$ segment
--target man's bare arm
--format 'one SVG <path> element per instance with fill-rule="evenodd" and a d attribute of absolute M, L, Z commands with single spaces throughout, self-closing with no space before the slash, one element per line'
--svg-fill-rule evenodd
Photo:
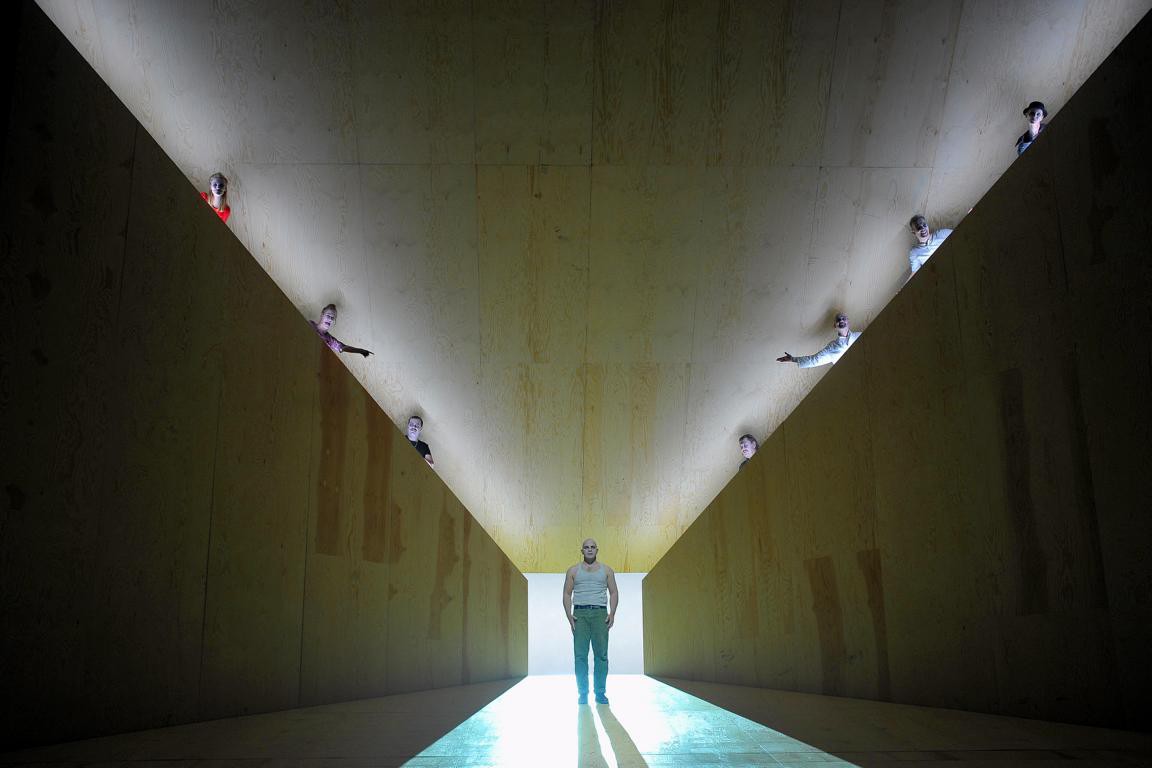
<path fill-rule="evenodd" d="M 572 595 L 574 587 L 575 568 L 570 568 L 566 574 L 563 590 L 563 606 L 573 634 L 575 630 L 575 620 L 572 611 Z"/>
<path fill-rule="evenodd" d="M 617 609 L 619 597 L 614 571 L 609 567 L 606 579 L 610 603 L 608 616 L 606 620 L 607 627 L 611 629 L 614 624 L 614 617 Z"/>

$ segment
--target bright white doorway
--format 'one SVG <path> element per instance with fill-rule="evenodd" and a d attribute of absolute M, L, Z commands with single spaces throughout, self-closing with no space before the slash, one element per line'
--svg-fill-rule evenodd
<path fill-rule="evenodd" d="M 571 632 L 565 617 L 562 604 L 564 573 L 526 573 L 528 584 L 528 628 L 529 662 L 528 675 L 573 674 L 573 660 Z M 643 642 L 642 583 L 645 573 L 617 573 L 616 578 L 620 599 L 614 626 L 609 635 L 609 674 L 643 674 Z"/>

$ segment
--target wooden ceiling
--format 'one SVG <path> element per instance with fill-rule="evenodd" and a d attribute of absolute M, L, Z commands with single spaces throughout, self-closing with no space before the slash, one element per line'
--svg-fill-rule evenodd
<path fill-rule="evenodd" d="M 583 537 L 599 539 L 604 559 L 622 571 L 647 571 L 737 470 L 739 434 L 772 432 L 822 375 L 773 362 L 778 354 L 811 352 L 830 339 L 834 312 L 842 308 L 864 329 L 907 277 L 908 216 L 925 210 L 936 226 L 953 226 L 1012 161 L 1025 103 L 1041 98 L 1054 113 L 1152 5 L 1152 0 L 729 0 L 326 2 L 162 2 L 37 0 L 200 190 L 217 169 L 231 178 L 232 230 L 306 316 L 332 301 L 341 307 L 336 335 L 377 355 L 344 360 L 398 425 L 420 412 L 441 476 L 523 571 L 558 571 L 577 560 Z M 827 478 L 835 483 L 836 456 L 828 456 Z"/>

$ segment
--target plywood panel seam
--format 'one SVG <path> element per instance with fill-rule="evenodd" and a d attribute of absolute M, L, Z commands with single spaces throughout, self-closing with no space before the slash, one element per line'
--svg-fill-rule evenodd
<path fill-rule="evenodd" d="M 964 339 L 965 326 L 961 320 L 964 316 L 962 310 L 960 277 L 957 271 L 957 264 L 953 259 L 943 261 L 944 267 L 937 267 L 943 271 L 950 271 L 953 286 L 952 295 L 957 321 L 955 325 L 955 331 L 957 335 L 957 352 L 962 379 L 961 384 L 963 388 L 967 389 L 967 377 L 966 372 L 971 369 L 967 355 L 967 345 Z M 959 471 L 957 467 L 957 477 L 959 482 Z"/>
<path fill-rule="evenodd" d="M 307 613 L 309 552 L 311 537 L 311 525 L 316 509 L 318 474 L 314 471 L 318 464 L 315 454 L 316 430 L 319 409 L 324 405 L 320 402 L 320 386 L 313 388 L 313 405 L 311 411 L 314 417 L 309 420 L 309 453 L 308 464 L 309 470 L 307 504 L 305 511 L 305 523 L 303 527 L 303 581 L 301 590 L 300 635 L 297 669 L 297 685 L 296 706 L 301 706 L 304 701 L 304 673 L 305 631 L 308 621 Z M 321 374 L 317 369 L 316 376 Z"/>
<path fill-rule="evenodd" d="M 581 357 L 581 411 L 580 430 L 581 434 L 580 471 L 581 476 L 579 505 L 575 511 L 577 525 L 582 529 L 585 515 L 588 509 L 586 495 L 588 483 L 585 473 L 588 445 L 587 437 L 589 360 L 588 351 L 591 317 L 591 267 L 593 235 L 593 222 L 594 154 L 596 87 L 596 78 L 592 77 L 592 106 L 589 110 L 588 125 L 589 136 L 588 189 L 587 209 L 588 213 L 585 255 L 584 284 L 585 288 L 583 322 L 584 342 Z"/>
<path fill-rule="evenodd" d="M 350 126 L 348 127 L 352 136 L 353 145 L 352 150 L 357 165 L 362 165 L 361 161 L 362 157 L 360 142 L 360 121 L 357 109 L 359 99 L 351 98 L 348 102 Z M 349 7 L 341 4 L 336 6 L 336 13 L 343 12 L 342 23 L 346 34 L 350 37 L 354 22 L 347 14 Z M 364 190 L 361 184 L 360 191 Z M 361 194 L 360 201 L 364 199 Z"/>
<path fill-rule="evenodd" d="M 365 211 L 366 190 L 364 177 L 365 163 L 358 163 L 357 182 L 358 186 L 357 193 L 360 203 L 360 239 L 366 277 L 370 274 L 369 267 L 372 260 L 369 255 L 373 252 L 373 243 L 369 242 L 367 219 Z M 376 291 L 368 290 L 367 295 L 369 318 L 376 318 L 375 295 Z M 377 403 L 382 411 L 384 405 Z"/>
<path fill-rule="evenodd" d="M 861 430 L 861 439 L 867 442 L 866 448 L 862 451 L 862 455 L 868 463 L 864 473 L 868 487 L 868 503 L 865 511 L 868 513 L 866 541 L 867 546 L 872 549 L 877 549 L 877 506 L 875 476 L 875 442 L 872 438 L 872 431 L 869 427 Z M 872 365 L 864 364 L 863 369 L 863 389 L 862 398 L 864 407 L 868 413 L 876 413 L 873 403 Z M 864 347 L 859 351 L 867 353 L 868 348 Z"/>
<path fill-rule="evenodd" d="M 695 364 L 697 325 L 699 314 L 699 305 L 701 277 L 703 270 L 703 257 L 698 249 L 695 263 L 695 275 L 692 282 L 693 288 L 693 314 L 689 332 L 689 340 L 688 345 L 689 355 L 684 388 L 685 400 L 690 399 L 692 391 L 692 380 Z M 682 444 L 689 444 L 688 435 L 692 420 L 694 416 L 689 408 L 684 408 L 682 412 L 681 435 Z M 707 207 L 706 196 L 702 195 L 697 200 L 697 204 L 700 208 L 699 213 L 700 220 L 704 221 L 707 215 Z M 677 537 L 682 534 L 687 525 L 678 521 Z M 664 518 L 664 513 L 659 508 L 659 496 L 657 502 L 657 510 L 658 520 Z M 696 516 L 703 512 L 702 508 Z"/>
<path fill-rule="evenodd" d="M 1084 478 L 1081 494 L 1085 515 L 1084 523 L 1088 529 L 1088 547 L 1095 573 L 1089 575 L 1096 583 L 1091 587 L 1097 599 L 1089 601 L 1089 610 L 1111 613 L 1112 609 L 1106 576 L 1107 572 L 1103 543 L 1100 533 L 1096 486 L 1092 468 L 1092 451 L 1089 441 L 1089 431 L 1083 403 L 1083 389 L 1080 377 L 1081 366 L 1078 345 L 1073 342 L 1067 367 L 1067 374 L 1071 398 L 1073 447 Z M 1110 688 L 1117 687 L 1117 651 L 1114 623 L 1106 620 L 1102 625 L 1110 665 L 1106 672 Z"/>
<path fill-rule="evenodd" d="M 213 463 L 209 488 L 208 523 L 207 539 L 205 549 L 205 561 L 203 575 L 203 590 L 201 630 L 198 677 L 196 700 L 196 708 L 201 718 L 206 716 L 203 710 L 204 675 L 206 644 L 206 634 L 209 617 L 209 587 L 211 568 L 213 524 L 215 515 L 216 499 L 216 472 L 219 460 L 220 444 L 220 426 L 222 419 L 223 391 L 223 375 L 217 382 L 216 430 L 213 445 Z"/>
<path fill-rule="evenodd" d="M 954 65 L 959 32 L 965 9 L 965 0 L 961 0 L 959 12 L 955 15 L 955 23 L 950 30 L 952 41 L 948 64 L 945 74 L 945 91 L 941 106 L 941 119 L 947 114 L 948 100 L 949 93 L 951 89 L 953 64 Z M 929 193 L 934 188 L 933 183 L 936 172 L 936 157 L 939 151 L 939 128 L 937 134 L 937 139 L 934 144 L 930 166 L 933 170 L 928 187 Z"/>
<path fill-rule="evenodd" d="M 817 148 L 822 148 L 827 134 L 829 121 L 834 119 L 827 108 L 830 104 L 833 87 L 835 81 L 836 59 L 835 53 L 838 49 L 839 43 L 839 36 L 843 14 L 843 6 L 844 0 L 841 0 L 837 10 L 837 18 L 831 48 L 832 52 L 829 65 L 829 73 L 823 101 L 825 108 L 825 119 L 821 127 L 821 133 L 816 144 Z M 817 159 L 817 165 L 823 170 L 823 152 L 818 150 Z M 816 181 L 819 183 L 819 174 Z"/>
<path fill-rule="evenodd" d="M 1062 287 L 1069 295 L 1072 299 L 1072 284 L 1070 280 L 1067 259 L 1067 250 L 1064 240 L 1064 224 L 1061 217 L 1062 206 L 1057 204 L 1052 207 L 1053 216 L 1055 220 L 1055 236 L 1058 247 L 1063 280 Z M 1048 158 L 1048 174 L 1050 177 L 1055 195 L 1057 176 L 1054 166 L 1056 153 L 1051 153 Z"/>
<path fill-rule="evenodd" d="M 471 77 L 472 95 L 471 101 L 472 109 L 472 123 L 471 127 L 472 139 L 472 160 L 474 165 L 479 158 L 478 145 L 478 111 L 476 95 L 477 91 L 476 75 L 477 71 L 477 57 L 476 16 L 475 0 L 470 0 L 469 7 L 469 37 L 470 43 L 471 69 L 470 73 Z M 476 182 L 478 190 L 479 178 Z"/>
<path fill-rule="evenodd" d="M 115 317 L 114 318 L 115 327 L 119 329 L 125 279 L 124 279 L 129 239 L 127 234 L 130 230 L 132 209 L 136 177 L 137 161 L 137 149 L 139 141 L 139 134 L 142 128 L 137 121 L 133 135 L 132 168 L 129 179 L 127 209 L 125 220 L 125 236 L 123 242 L 120 276 Z"/>
<path fill-rule="evenodd" d="M 479 205 L 481 185 L 481 167 L 479 163 L 480 155 L 478 145 L 479 138 L 478 127 L 477 85 L 476 81 L 477 63 L 476 12 L 474 0 L 469 1 L 469 35 L 471 43 L 472 113 L 472 151 L 473 173 L 473 192 L 475 203 L 473 222 L 474 263 L 476 272 L 475 284 L 478 297 L 482 289 L 483 228 L 483 213 Z M 476 383 L 482 388 L 485 367 L 483 343 L 484 315 L 483 302 L 478 300 L 476 304 L 476 326 L 478 339 L 475 377 L 480 380 Z M 449 492 L 454 492 L 445 480 Z M 465 509 L 467 514 L 471 514 L 470 510 Z"/>

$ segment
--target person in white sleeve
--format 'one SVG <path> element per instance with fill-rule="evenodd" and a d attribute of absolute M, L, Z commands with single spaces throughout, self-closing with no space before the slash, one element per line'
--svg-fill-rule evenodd
<path fill-rule="evenodd" d="M 851 330 L 848 317 L 845 313 L 837 313 L 835 321 L 835 326 L 837 333 L 836 339 L 831 342 L 816 354 L 804 356 L 794 356 L 787 352 L 781 357 L 777 358 L 777 362 L 795 362 L 801 369 L 836 363 L 841 356 L 860 336 L 861 332 Z"/>
<path fill-rule="evenodd" d="M 909 226 L 916 239 L 916 245 L 910 250 L 908 255 L 912 274 L 916 273 L 927 261 L 950 234 L 954 231 L 950 229 L 942 229 L 934 232 L 930 230 L 926 219 L 923 215 L 917 214 L 910 219 Z"/>

